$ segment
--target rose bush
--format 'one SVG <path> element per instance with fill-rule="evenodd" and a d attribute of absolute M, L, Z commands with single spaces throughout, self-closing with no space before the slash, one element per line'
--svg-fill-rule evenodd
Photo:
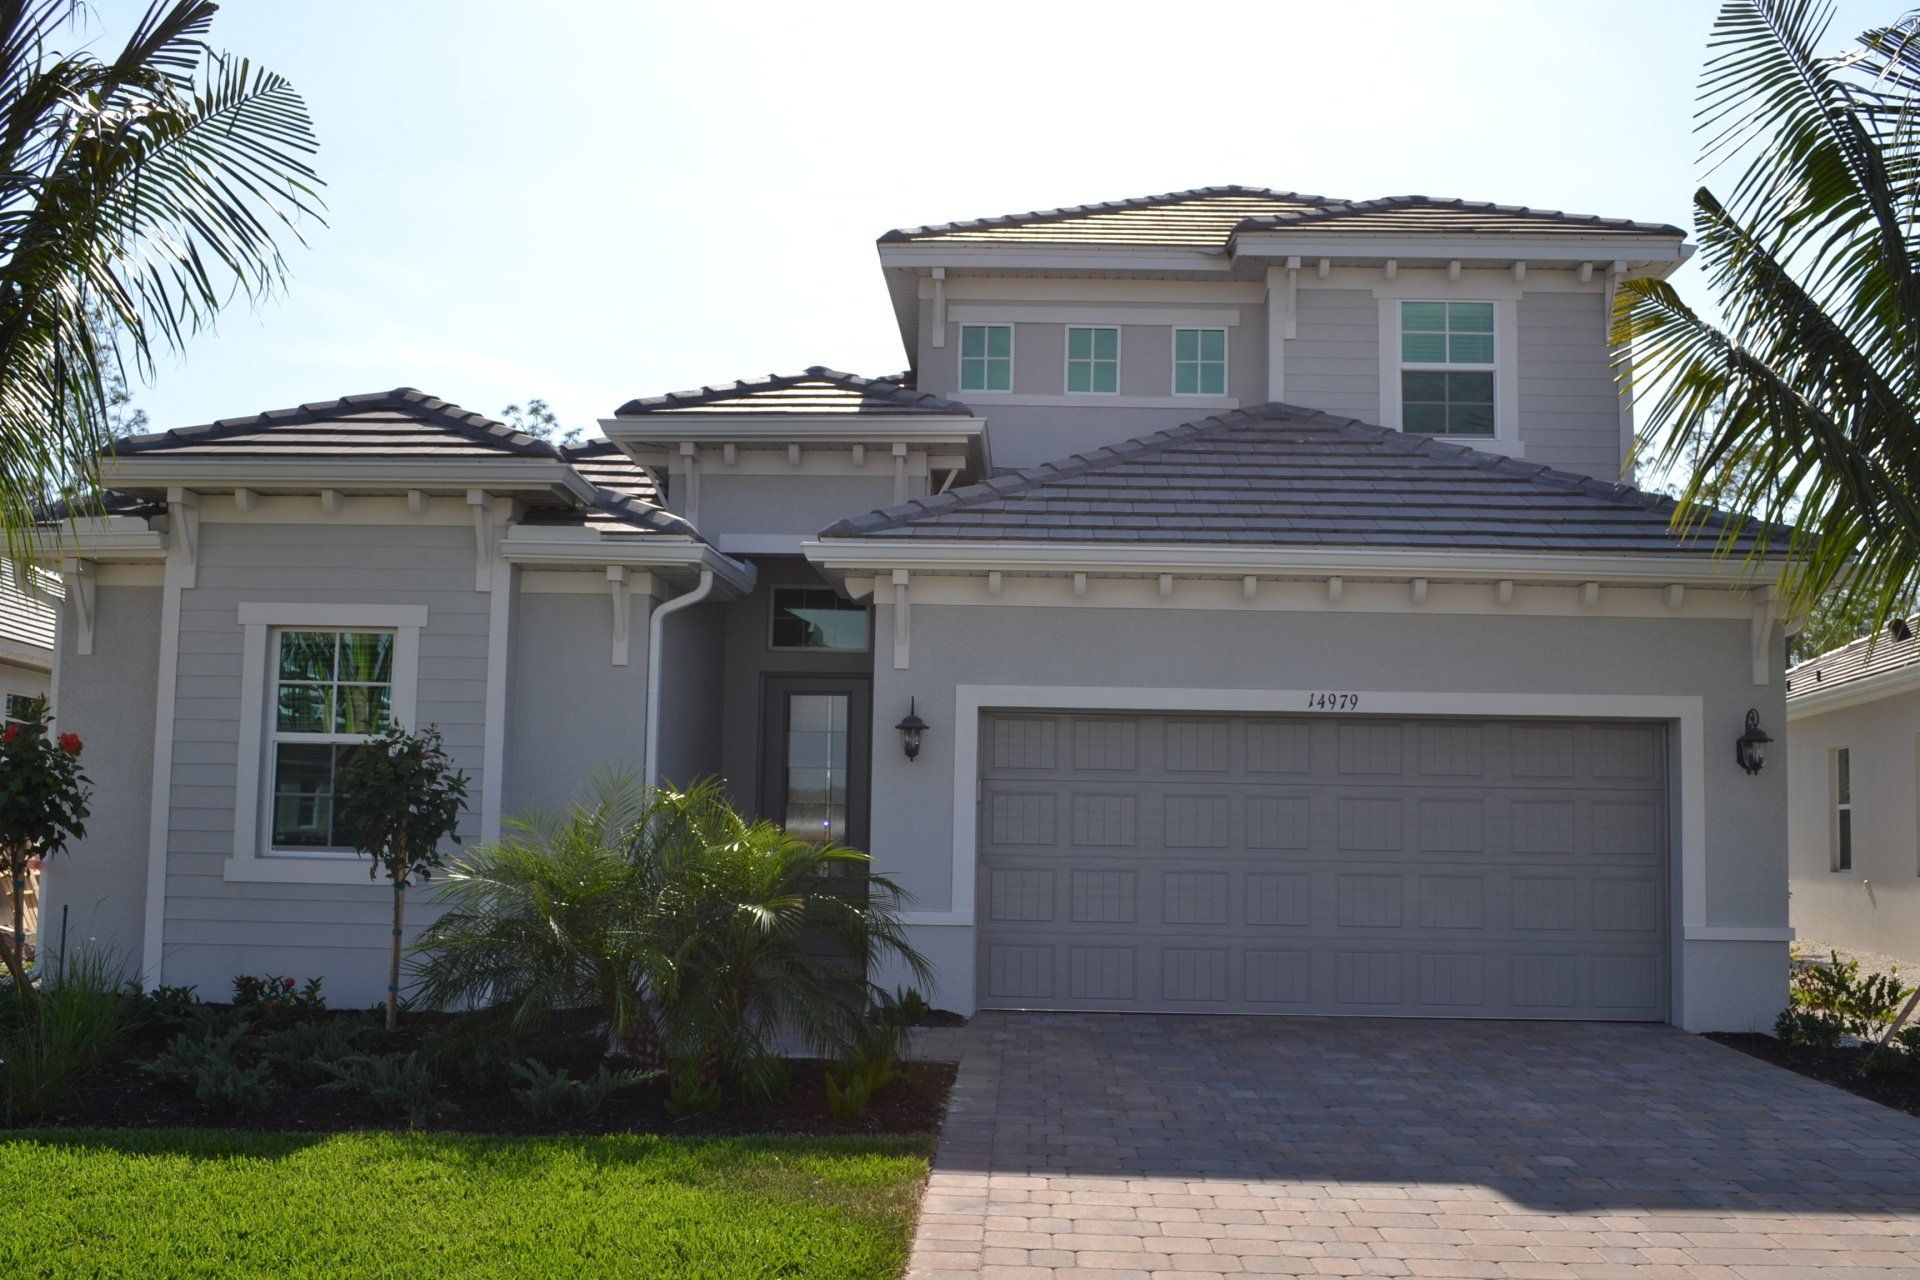
<path fill-rule="evenodd" d="M 51 716 L 44 698 L 30 702 L 19 721 L 9 722 L 0 734 L 0 866 L 10 881 L 12 896 L 12 933 L 3 953 L 6 967 L 25 1007 L 31 1009 L 35 997 L 26 971 L 25 894 L 31 865 L 63 851 L 70 839 L 83 837 L 88 808 L 90 781 L 80 772 L 81 738 L 69 731 L 50 737 Z"/>

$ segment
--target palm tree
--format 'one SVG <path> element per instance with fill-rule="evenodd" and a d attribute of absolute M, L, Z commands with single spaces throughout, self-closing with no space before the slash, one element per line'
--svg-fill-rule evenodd
<path fill-rule="evenodd" d="M 63 37 L 78 46 L 79 0 L 0 0 L 0 524 L 9 554 L 18 551 L 36 510 L 53 493 L 85 495 L 92 489 L 94 458 L 109 442 L 115 406 L 112 388 L 125 360 L 146 374 L 158 349 L 177 349 L 237 294 L 256 299 L 275 289 L 286 274 L 280 238 L 298 235 L 299 219 L 319 216 L 318 180 L 308 161 L 318 147 L 304 102 L 283 78 L 211 48 L 206 42 L 216 5 L 210 0 L 154 0 L 120 51 L 107 58 L 85 48 L 59 52 Z"/>
<path fill-rule="evenodd" d="M 1920 191 L 1920 14 L 1865 33 L 1845 57 L 1821 56 L 1832 16 L 1829 0 L 1729 0 L 1717 16 L 1702 82 L 1699 119 L 1711 168 L 1725 173 L 1724 198 L 1705 186 L 1694 195 L 1694 223 L 1708 279 L 1725 320 L 1719 327 L 1702 318 L 1664 281 L 1629 281 L 1618 292 L 1613 339 L 1652 403 L 1647 425 L 1665 466 L 1695 464 L 1674 520 L 1697 532 L 1715 502 L 1736 513 L 1719 547 L 1731 555 L 1743 521 L 1791 525 L 1791 563 L 1782 584 L 1791 603 L 1804 610 L 1837 590 L 1876 628 L 1912 594 L 1920 559 L 1920 275 L 1915 236 Z"/>

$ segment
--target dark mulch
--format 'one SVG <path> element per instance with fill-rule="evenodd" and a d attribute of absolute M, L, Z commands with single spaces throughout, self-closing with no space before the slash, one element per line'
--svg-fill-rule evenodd
<path fill-rule="evenodd" d="M 956 1069 L 951 1063 L 904 1062 L 904 1078 L 883 1088 L 860 1117 L 844 1121 L 829 1113 L 824 1076 L 833 1064 L 816 1060 L 790 1061 L 791 1088 L 771 1107 L 728 1100 L 704 1116 L 677 1119 L 667 1114 L 664 1080 L 613 1093 L 599 1116 L 587 1123 L 555 1124 L 536 1122 L 512 1095 L 507 1082 L 483 1088 L 442 1085 L 445 1114 L 424 1127 L 428 1130 L 508 1135 L 575 1133 L 656 1133 L 686 1136 L 775 1135 L 886 1135 L 937 1132 Z M 233 1118 L 207 1109 L 180 1085 L 164 1082 L 138 1068 L 165 1048 L 178 1028 L 151 1025 L 138 1029 L 121 1055 L 83 1075 L 56 1114 L 35 1120 L 35 1127 L 133 1128 L 196 1128 L 314 1132 L 406 1128 L 405 1119 L 383 1111 L 362 1093 L 309 1087 L 276 1075 L 269 1105 L 258 1113 Z M 417 1013 L 380 1051 L 403 1053 L 419 1045 L 438 1017 Z"/>
<path fill-rule="evenodd" d="M 935 1028 L 964 1027 L 968 1020 L 960 1014 L 947 1010 L 931 1009 L 914 1020 L 914 1027 Z"/>
<path fill-rule="evenodd" d="M 1708 1038 L 1762 1060 L 1908 1114 L 1920 1116 L 1920 1071 L 1911 1070 L 1894 1073 L 1868 1072 L 1863 1065 L 1869 1050 L 1849 1047 L 1827 1051 L 1785 1044 L 1772 1036 L 1756 1033 L 1709 1033 Z"/>

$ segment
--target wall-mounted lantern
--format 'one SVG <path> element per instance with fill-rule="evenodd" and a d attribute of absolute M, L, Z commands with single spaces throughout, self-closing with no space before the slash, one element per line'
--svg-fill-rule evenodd
<path fill-rule="evenodd" d="M 929 727 L 917 714 L 916 709 L 917 699 L 910 699 L 910 708 L 908 714 L 894 727 L 901 733 L 903 749 L 906 757 L 909 761 L 915 760 L 920 752 L 922 733 Z"/>
<path fill-rule="evenodd" d="M 1760 727 L 1757 710 L 1751 708 L 1746 715 L 1745 730 L 1736 742 L 1736 755 L 1738 763 L 1750 775 L 1757 775 L 1764 766 L 1767 746 L 1774 740 Z"/>

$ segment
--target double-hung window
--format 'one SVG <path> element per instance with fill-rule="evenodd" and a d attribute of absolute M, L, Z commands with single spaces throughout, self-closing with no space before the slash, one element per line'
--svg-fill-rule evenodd
<path fill-rule="evenodd" d="M 1496 360 L 1494 304 L 1490 302 L 1408 301 L 1400 304 L 1401 427 L 1409 434 L 1490 437 L 1495 436 Z"/>
<path fill-rule="evenodd" d="M 337 785 L 341 773 L 360 745 L 392 721 L 395 635 L 390 631 L 284 629 L 273 632 L 272 661 L 275 674 L 270 708 L 270 844 L 275 850 L 306 853 L 350 851 L 340 828 Z"/>
<path fill-rule="evenodd" d="M 1831 779 L 1833 796 L 1832 865 L 1833 871 L 1851 871 L 1853 862 L 1853 813 L 1851 797 L 1851 764 L 1849 748 L 1841 747 L 1832 751 Z"/>
<path fill-rule="evenodd" d="M 1222 396 L 1226 394 L 1227 376 L 1226 329 L 1191 329 L 1175 328 L 1173 332 L 1173 395 Z"/>
<path fill-rule="evenodd" d="M 1120 333 L 1118 327 L 1093 327 L 1069 326 L 1067 330 L 1066 391 L 1070 394 L 1119 394 L 1118 376 Z"/>
<path fill-rule="evenodd" d="M 1013 326 L 1009 324 L 963 324 L 961 328 L 960 369 L 960 387 L 962 391 L 1006 392 L 1012 388 Z"/>

